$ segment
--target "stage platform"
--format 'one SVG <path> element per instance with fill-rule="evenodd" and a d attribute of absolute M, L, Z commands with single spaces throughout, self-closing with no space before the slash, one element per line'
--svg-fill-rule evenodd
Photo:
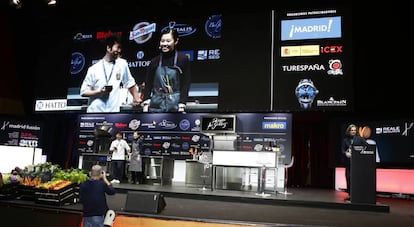
<path fill-rule="evenodd" d="M 414 218 L 412 211 L 414 200 L 404 199 L 398 199 L 390 197 L 377 197 L 377 204 L 355 204 L 344 202 L 344 198 L 348 195 L 344 192 L 331 189 L 301 188 L 288 188 L 289 195 L 268 192 L 264 195 L 251 191 L 225 190 L 202 190 L 202 187 L 189 187 L 181 183 L 174 183 L 170 185 L 135 185 L 127 183 L 113 184 L 117 191 L 115 195 L 107 197 L 108 206 L 119 215 L 127 217 L 142 218 L 152 218 L 173 221 L 187 221 L 199 223 L 215 223 L 223 226 L 234 225 L 238 226 L 299 227 L 319 227 L 378 226 L 414 226 Z M 50 215 L 54 217 L 70 215 L 70 220 L 75 219 L 79 220 L 82 210 L 82 204 L 78 203 L 59 207 L 47 205 L 37 204 L 32 201 L 27 201 L 17 199 L 8 201 L 0 201 L 0 208 L 2 207 L 11 215 L 24 213 L 28 215 L 27 220 L 35 219 L 38 223 Z M 164 194 L 166 207 L 158 213 L 132 213 L 125 210 L 128 191 L 154 192 Z M 143 200 L 142 206 L 147 206 Z M 14 218 L 13 224 L 17 222 Z"/>
<path fill-rule="evenodd" d="M 352 210 L 379 212 L 389 213 L 391 208 L 387 205 L 379 202 L 375 204 L 358 204 L 343 200 L 348 196 L 345 192 L 332 189 L 298 188 L 287 188 L 288 194 L 271 191 L 266 191 L 262 192 L 242 190 L 230 190 L 216 189 L 212 190 L 208 187 L 202 187 L 188 186 L 184 183 L 179 182 L 174 184 L 174 182 L 170 185 L 156 185 L 142 184 L 138 185 L 126 183 L 114 184 L 118 192 L 125 193 L 132 191 L 159 192 L 166 197 L 175 198 L 204 200 L 233 202 L 250 203 L 271 205 L 284 206 L 292 206 L 309 207 L 333 209 Z"/>

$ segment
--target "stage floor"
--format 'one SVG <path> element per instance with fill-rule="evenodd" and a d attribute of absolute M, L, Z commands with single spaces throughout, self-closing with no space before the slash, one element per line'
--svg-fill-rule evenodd
<path fill-rule="evenodd" d="M 162 193 L 165 197 L 189 199 L 193 199 L 217 201 L 236 202 L 251 203 L 273 205 L 282 205 L 308 207 L 325 208 L 333 209 L 354 210 L 381 212 L 389 213 L 390 209 L 389 205 L 378 202 L 375 204 L 356 204 L 343 200 L 348 196 L 345 192 L 332 189 L 298 188 L 287 188 L 288 195 L 280 192 L 268 191 L 260 192 L 248 190 L 235 190 L 217 189 L 211 190 L 211 187 L 193 186 L 189 186 L 184 183 L 173 182 L 171 185 L 157 185 L 141 184 L 137 185 L 128 183 L 114 184 L 114 187 L 120 192 L 126 193 L 129 191 L 136 191 L 157 192 Z"/>
<path fill-rule="evenodd" d="M 193 221 L 197 222 L 227 224 L 238 224 L 244 226 L 295 227 L 325 227 L 374 226 L 378 227 L 385 226 L 414 226 L 414 200 L 388 197 L 377 197 L 377 204 L 354 204 L 342 201 L 348 195 L 344 192 L 331 189 L 301 188 L 288 188 L 289 195 L 269 193 L 267 197 L 252 191 L 224 190 L 204 190 L 200 187 L 189 187 L 181 183 L 169 185 L 133 185 L 128 183 L 114 184 L 117 192 L 114 196 L 107 196 L 108 207 L 120 215 L 140 217 L 151 217 L 159 219 Z M 125 210 L 128 191 L 138 191 L 162 193 L 165 199 L 166 207 L 159 213 L 132 213 Z M 77 203 L 58 207 L 38 204 L 32 201 L 18 200 L 0 201 L 1 203 L 33 209 L 45 209 L 58 212 L 82 212 L 82 203 Z M 143 200 L 142 202 L 141 206 L 149 206 Z"/>

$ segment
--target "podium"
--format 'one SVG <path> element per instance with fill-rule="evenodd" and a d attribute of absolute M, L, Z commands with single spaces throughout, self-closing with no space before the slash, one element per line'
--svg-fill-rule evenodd
<path fill-rule="evenodd" d="M 376 145 L 354 145 L 353 147 L 351 161 L 351 185 L 350 189 L 351 199 L 351 203 L 370 204 L 376 204 Z"/>

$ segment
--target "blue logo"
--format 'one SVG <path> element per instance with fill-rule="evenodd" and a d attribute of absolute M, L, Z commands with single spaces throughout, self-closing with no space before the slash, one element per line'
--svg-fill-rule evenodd
<path fill-rule="evenodd" d="M 74 52 L 73 54 L 72 52 L 71 62 L 70 73 L 73 74 L 77 74 L 83 70 L 85 63 L 85 59 L 84 55 L 79 52 Z"/>
<path fill-rule="evenodd" d="M 326 17 L 322 18 L 302 19 L 286 20 L 282 20 L 281 25 L 281 41 L 290 40 L 318 39 L 329 38 L 341 38 L 341 17 L 339 16 L 337 17 Z"/>
<path fill-rule="evenodd" d="M 176 123 L 175 123 L 171 121 L 166 120 L 162 120 L 158 125 L 162 128 L 167 129 L 173 129 L 177 127 Z"/>
<path fill-rule="evenodd" d="M 213 15 L 209 17 L 205 24 L 205 30 L 207 35 L 212 38 L 221 38 L 222 19 L 222 15 Z"/>
<path fill-rule="evenodd" d="M 286 123 L 287 122 L 262 122 L 262 129 L 265 130 L 285 130 L 287 128 Z"/>
<path fill-rule="evenodd" d="M 181 144 L 183 150 L 188 150 L 189 148 L 189 143 L 187 142 L 183 142 L 182 145 Z"/>
<path fill-rule="evenodd" d="M 178 51 L 181 53 L 187 56 L 189 60 L 189 61 L 193 61 L 194 57 L 194 52 L 193 50 L 190 50 L 186 51 Z"/>
<path fill-rule="evenodd" d="M 189 120 L 185 119 L 184 119 L 180 121 L 179 126 L 181 130 L 185 131 L 189 129 L 190 128 L 190 124 Z"/>

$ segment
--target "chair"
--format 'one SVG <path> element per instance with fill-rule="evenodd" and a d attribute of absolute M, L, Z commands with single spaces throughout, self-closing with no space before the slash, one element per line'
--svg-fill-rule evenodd
<path fill-rule="evenodd" d="M 285 195 L 289 195 L 293 194 L 287 191 L 288 174 L 288 168 L 292 167 L 294 162 L 294 156 L 292 156 L 291 159 L 290 163 L 286 165 L 278 166 L 284 168 L 284 172 L 285 176 L 284 181 L 284 191 L 282 192 L 278 192 Z"/>

